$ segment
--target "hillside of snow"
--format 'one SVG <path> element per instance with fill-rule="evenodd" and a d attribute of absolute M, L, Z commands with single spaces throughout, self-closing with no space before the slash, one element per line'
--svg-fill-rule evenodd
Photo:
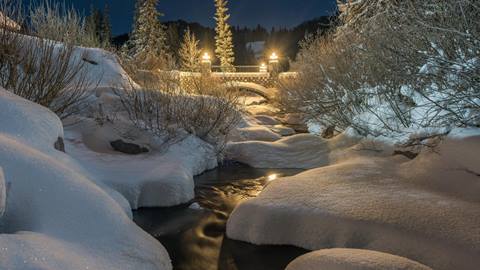
<path fill-rule="evenodd" d="M 66 154 L 55 149 L 54 144 L 63 134 L 62 124 L 58 118 L 47 109 L 0 89 L 0 166 L 3 170 L 7 189 L 6 211 L 0 222 L 0 269 L 153 269 L 171 269 L 170 259 L 162 245 L 134 224 L 126 200 L 115 191 L 90 178 L 79 164 Z"/>

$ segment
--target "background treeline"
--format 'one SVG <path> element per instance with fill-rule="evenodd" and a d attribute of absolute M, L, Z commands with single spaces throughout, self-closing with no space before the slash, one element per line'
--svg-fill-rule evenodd
<path fill-rule="evenodd" d="M 265 52 L 267 53 L 271 50 L 275 50 L 287 59 L 294 60 L 300 48 L 299 43 L 310 33 L 316 33 L 319 31 L 323 32 L 329 29 L 336 18 L 324 16 L 313 20 L 307 21 L 293 28 L 277 28 L 267 29 L 259 25 L 253 28 L 241 27 L 232 27 L 235 56 L 235 65 L 256 65 L 258 63 L 253 52 L 246 47 L 248 42 L 265 41 Z M 199 46 L 213 52 L 215 45 L 215 30 L 210 27 L 206 27 L 198 23 L 191 23 L 181 20 L 162 23 L 166 27 L 167 35 L 167 40 L 170 52 L 177 57 L 184 34 L 188 28 L 191 30 L 200 41 Z M 114 37 L 112 41 L 115 46 L 120 47 L 128 40 L 128 34 L 124 34 L 119 36 Z"/>

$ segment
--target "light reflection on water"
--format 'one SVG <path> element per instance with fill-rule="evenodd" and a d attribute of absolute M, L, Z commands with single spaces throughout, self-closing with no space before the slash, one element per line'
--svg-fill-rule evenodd
<path fill-rule="evenodd" d="M 196 178 L 196 196 L 195 201 L 204 209 L 193 209 L 183 206 L 168 208 L 157 208 L 141 209 L 133 214 L 136 223 L 159 240 L 167 249 L 171 257 L 176 270 L 283 270 L 288 263 L 306 251 L 295 247 L 277 246 L 257 246 L 225 238 L 225 228 L 228 217 L 238 203 L 243 200 L 257 196 L 269 182 L 273 181 L 280 177 L 299 173 L 301 170 L 255 169 L 243 165 L 235 164 L 210 171 Z"/>

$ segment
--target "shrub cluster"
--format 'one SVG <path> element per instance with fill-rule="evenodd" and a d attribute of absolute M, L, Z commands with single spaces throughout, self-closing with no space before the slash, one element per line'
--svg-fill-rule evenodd
<path fill-rule="evenodd" d="M 299 71 L 299 80 L 284 85 L 280 102 L 286 109 L 302 112 L 326 126 L 334 126 L 341 131 L 351 126 L 364 135 L 405 137 L 420 130 L 433 133 L 443 133 L 455 127 L 478 127 L 480 122 L 480 7 L 475 0 L 425 0 L 419 1 L 375 0 L 362 0 L 349 5 L 341 16 L 336 29 L 327 35 L 310 36 L 305 40 L 294 67 Z"/>

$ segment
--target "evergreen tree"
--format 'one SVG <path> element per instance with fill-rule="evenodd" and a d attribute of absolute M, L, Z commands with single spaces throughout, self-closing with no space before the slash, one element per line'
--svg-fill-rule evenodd
<path fill-rule="evenodd" d="M 196 39 L 195 34 L 191 32 L 189 28 L 188 28 L 184 35 L 183 41 L 180 48 L 179 55 L 180 53 L 181 66 L 182 70 L 192 72 L 196 72 L 200 70 L 200 57 L 201 51 L 199 48 L 199 40 Z"/>
<path fill-rule="evenodd" d="M 102 19 L 100 27 L 100 39 L 107 47 L 108 45 L 109 47 L 112 36 L 111 31 L 111 25 L 108 5 L 105 5 L 105 7 L 102 15 Z"/>
<path fill-rule="evenodd" d="M 164 26 L 160 22 L 160 17 L 162 14 L 158 12 L 157 8 L 158 0 L 137 0 L 133 31 L 130 39 L 128 43 L 128 54 L 145 65 L 144 68 L 161 68 L 165 64 L 165 60 L 167 57 L 166 34 Z"/>
<path fill-rule="evenodd" d="M 223 71 L 233 71 L 234 69 L 233 64 L 235 59 L 234 56 L 232 33 L 230 26 L 227 21 L 230 17 L 227 6 L 228 2 L 227 0 L 215 0 L 216 12 L 215 16 L 216 24 L 216 38 L 215 36 L 216 47 L 215 52 L 217 57 L 220 61 L 220 64 Z"/>
<path fill-rule="evenodd" d="M 96 46 L 101 47 L 101 43 L 100 32 L 102 21 L 102 13 L 96 8 L 92 5 L 90 8 L 90 12 L 89 16 L 86 17 L 84 30 L 86 35 L 89 39 L 88 43 L 83 45 L 92 46 Z"/>

